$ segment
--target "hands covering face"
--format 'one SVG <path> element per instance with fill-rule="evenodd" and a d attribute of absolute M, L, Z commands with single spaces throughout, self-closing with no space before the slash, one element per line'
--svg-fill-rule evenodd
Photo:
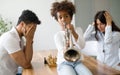
<path fill-rule="evenodd" d="M 36 28 L 37 25 L 34 25 L 33 24 L 25 26 L 23 35 L 25 36 L 26 40 L 33 41 L 34 35 Z"/>

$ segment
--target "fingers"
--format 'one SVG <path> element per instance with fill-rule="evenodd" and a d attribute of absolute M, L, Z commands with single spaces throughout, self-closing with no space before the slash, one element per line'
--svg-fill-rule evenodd
<path fill-rule="evenodd" d="M 104 15 L 106 19 L 107 25 L 111 25 L 112 21 L 112 18 L 110 14 L 106 11 L 104 14 Z"/>
<path fill-rule="evenodd" d="M 35 31 L 36 30 L 35 26 L 31 26 L 28 30 L 26 34 L 26 39 L 29 40 L 33 40 Z"/>
<path fill-rule="evenodd" d="M 73 27 L 73 25 L 71 24 L 67 24 L 67 28 L 70 29 L 74 28 Z"/>
<path fill-rule="evenodd" d="M 104 14 L 104 16 L 107 18 L 105 19 L 110 19 L 111 18 L 110 14 L 106 11 Z"/>
<path fill-rule="evenodd" d="M 26 34 L 30 33 L 35 31 L 36 27 L 35 25 L 32 25 L 28 30 Z"/>

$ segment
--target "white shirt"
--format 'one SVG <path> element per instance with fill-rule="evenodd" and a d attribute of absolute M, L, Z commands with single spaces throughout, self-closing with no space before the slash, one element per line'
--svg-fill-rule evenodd
<path fill-rule="evenodd" d="M 16 52 L 20 50 L 22 50 L 24 44 L 22 43 L 24 43 L 23 40 L 19 37 L 18 33 L 14 27 L 13 26 L 12 30 L 7 32 L 0 37 L 0 75 L 16 75 L 18 66 L 15 62 L 10 56 L 9 54 L 15 53 Z"/>
<path fill-rule="evenodd" d="M 57 64 L 59 64 L 65 61 L 63 51 L 65 48 L 65 31 L 60 31 L 56 33 L 54 37 L 54 40 L 58 51 L 57 56 Z M 76 49 L 80 50 L 84 48 L 85 44 L 85 41 L 83 37 L 82 29 L 81 28 L 77 28 L 79 29 L 76 29 L 79 37 L 78 38 L 77 43 L 73 37 L 72 35 L 72 39 Z"/>
<path fill-rule="evenodd" d="M 112 27 L 110 26 L 106 26 L 105 30 L 105 34 L 102 33 L 98 31 L 97 36 L 98 34 L 99 41 L 98 39 L 98 44 L 97 48 L 98 46 L 98 51 L 97 60 L 98 60 L 103 63 L 107 64 L 108 66 L 115 67 L 117 64 L 118 66 L 119 60 L 119 54 L 120 40 L 120 32 L 113 31 L 112 33 Z M 95 32 L 94 28 L 95 30 L 94 26 L 91 25 L 90 24 L 84 34 L 84 36 L 86 41 L 91 40 L 96 40 L 95 35 L 95 34 L 94 30 Z"/>

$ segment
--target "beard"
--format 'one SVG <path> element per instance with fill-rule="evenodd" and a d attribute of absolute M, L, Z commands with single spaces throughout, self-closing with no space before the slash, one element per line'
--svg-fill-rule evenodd
<path fill-rule="evenodd" d="M 23 36 L 25 36 L 27 32 L 26 28 L 24 28 L 23 31 Z"/>

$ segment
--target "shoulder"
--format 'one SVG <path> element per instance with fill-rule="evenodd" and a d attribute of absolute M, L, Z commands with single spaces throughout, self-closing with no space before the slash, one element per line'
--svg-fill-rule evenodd
<path fill-rule="evenodd" d="M 76 29 L 75 27 L 76 31 L 79 35 L 83 35 L 83 31 L 81 27 L 76 27 Z"/>
<path fill-rule="evenodd" d="M 20 39 L 20 38 L 17 32 L 12 30 L 9 31 L 2 35 L 1 39 L 5 42 L 3 43 L 15 43 L 21 40 Z"/>
<path fill-rule="evenodd" d="M 65 32 L 64 31 L 60 31 L 58 32 L 53 36 L 57 37 L 64 36 Z"/>
<path fill-rule="evenodd" d="M 64 39 L 64 36 L 65 32 L 64 31 L 61 31 L 57 32 L 54 36 L 54 40 L 60 40 Z"/>
<path fill-rule="evenodd" d="M 75 27 L 76 31 L 82 32 L 83 31 L 81 27 L 76 27 L 76 29 Z"/>
<path fill-rule="evenodd" d="M 10 36 L 10 31 L 9 31 L 5 33 L 1 36 L 1 40 L 5 41 L 12 38 L 11 34 Z"/>
<path fill-rule="evenodd" d="M 120 32 L 117 31 L 113 31 L 112 35 L 113 33 L 113 36 L 117 36 L 120 37 Z"/>

